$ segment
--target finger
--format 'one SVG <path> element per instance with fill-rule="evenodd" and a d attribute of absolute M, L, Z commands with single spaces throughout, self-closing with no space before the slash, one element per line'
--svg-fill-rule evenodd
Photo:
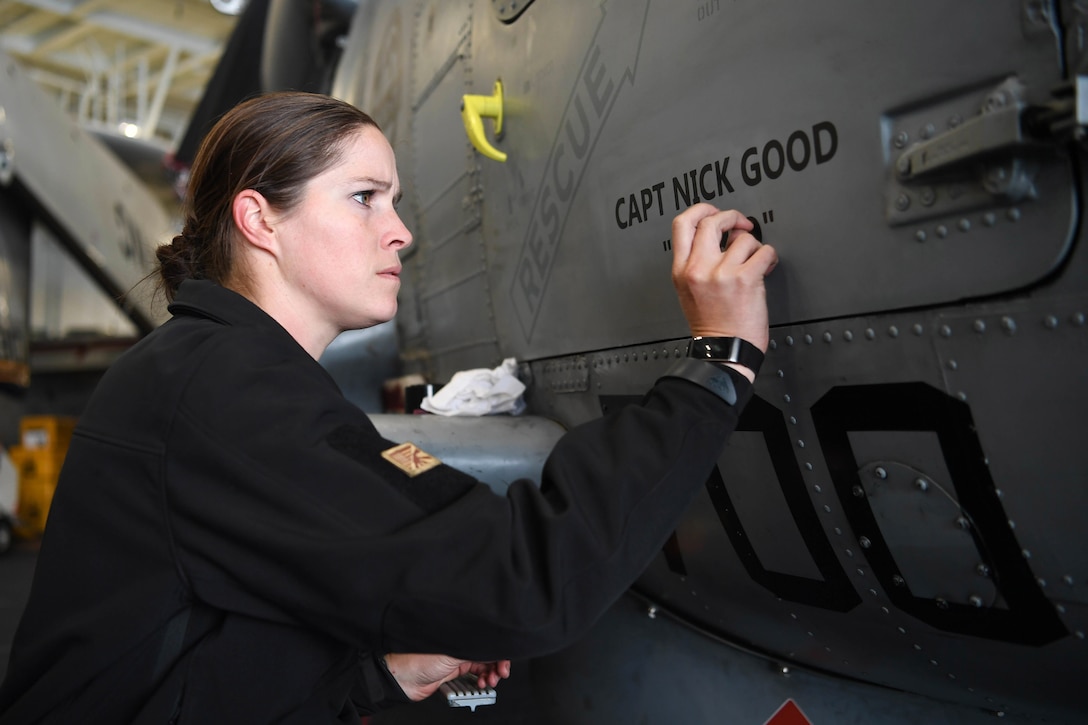
<path fill-rule="evenodd" d="M 754 228 L 752 223 L 746 216 L 735 210 L 730 210 L 702 218 L 697 226 L 688 260 L 688 264 L 703 264 L 712 265 L 718 263 L 722 251 L 721 242 L 723 236 L 730 240 L 734 231 L 739 230 L 743 233 L 749 232 Z"/>
<path fill-rule="evenodd" d="M 687 264 L 697 227 L 703 219 L 714 214 L 718 213 L 718 209 L 709 204 L 701 203 L 690 207 L 673 219 L 672 226 L 673 270 L 681 269 Z"/>

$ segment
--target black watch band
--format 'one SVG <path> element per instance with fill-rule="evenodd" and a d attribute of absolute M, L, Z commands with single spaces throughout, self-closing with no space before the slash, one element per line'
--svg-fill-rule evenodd
<path fill-rule="evenodd" d="M 765 355 L 755 346 L 745 340 L 735 337 L 694 337 L 689 344 L 688 353 L 689 357 L 701 360 L 707 360 L 720 363 L 735 363 L 751 369 L 757 375 Z"/>
<path fill-rule="evenodd" d="M 663 377 L 672 377 L 684 379 L 699 385 L 713 393 L 730 405 L 735 407 L 738 403 L 738 394 L 735 381 L 741 381 L 742 385 L 746 385 L 748 381 L 740 372 L 726 368 L 712 361 L 706 360 L 702 361 L 689 358 L 681 358 L 672 365 Z"/>

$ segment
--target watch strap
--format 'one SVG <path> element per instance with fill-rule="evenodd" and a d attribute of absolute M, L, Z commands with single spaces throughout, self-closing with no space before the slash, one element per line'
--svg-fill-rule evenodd
<path fill-rule="evenodd" d="M 764 353 L 744 339 L 736 337 L 706 337 L 698 336 L 691 339 L 688 350 L 688 357 L 696 359 L 724 363 L 735 363 L 751 369 L 757 375 L 764 358 Z"/>

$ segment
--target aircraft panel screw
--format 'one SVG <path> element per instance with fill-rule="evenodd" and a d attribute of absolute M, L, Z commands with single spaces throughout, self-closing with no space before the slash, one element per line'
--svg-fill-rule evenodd
<path fill-rule="evenodd" d="M 810 345 L 812 344 L 814 340 L 812 336 L 809 334 L 804 335 L 804 340 L 806 344 Z"/>
<path fill-rule="evenodd" d="M 924 330 L 923 326 L 920 324 L 916 324 L 912 326 L 912 331 L 916 336 L 920 336 L 923 334 Z"/>
<path fill-rule="evenodd" d="M 966 232 L 970 231 L 971 227 L 971 221 L 965 218 L 962 218 L 957 225 L 961 232 Z"/>
<path fill-rule="evenodd" d="M 1049 315 L 1044 318 L 1044 326 L 1048 329 L 1052 330 L 1058 328 L 1058 321 L 1057 316 Z"/>
<path fill-rule="evenodd" d="M 864 495 L 864 488 L 860 485 L 853 485 L 852 492 L 855 497 L 862 498 Z"/>
<path fill-rule="evenodd" d="M 874 340 L 876 336 L 876 332 L 871 328 L 867 328 L 865 332 L 865 337 L 869 340 Z"/>
<path fill-rule="evenodd" d="M 647 616 L 651 619 L 655 619 L 657 615 L 657 607 L 652 605 L 647 609 Z"/>
<path fill-rule="evenodd" d="M 936 600 L 936 604 L 938 609 L 945 610 L 949 610 L 949 605 L 948 601 L 943 598 L 938 597 Z"/>
<path fill-rule="evenodd" d="M 944 225 L 939 225 L 936 229 L 937 236 L 941 238 L 946 238 L 948 235 L 948 228 Z"/>
<path fill-rule="evenodd" d="M 823 335 L 823 341 L 826 343 L 831 343 L 832 341 L 832 336 L 830 332 L 825 332 Z"/>
<path fill-rule="evenodd" d="M 778 370 L 777 373 L 777 377 L 782 378 L 784 378 L 784 371 L 782 370 Z"/>
<path fill-rule="evenodd" d="M 986 329 L 986 325 L 984 321 L 980 319 L 974 321 L 973 326 L 973 330 L 978 333 L 984 333 Z"/>
<path fill-rule="evenodd" d="M 895 204 L 896 208 L 900 211 L 905 211 L 909 209 L 911 202 L 910 198 L 906 193 L 901 193 L 896 199 Z"/>
<path fill-rule="evenodd" d="M 1077 312 L 1071 316 L 1071 322 L 1075 325 L 1079 327 L 1085 325 L 1086 320 L 1085 313 Z"/>
<path fill-rule="evenodd" d="M 860 546 L 864 549 L 869 549 L 871 546 L 871 542 L 868 537 L 862 536 L 859 540 Z"/>
<path fill-rule="evenodd" d="M 940 337 L 949 338 L 952 336 L 952 328 L 948 325 L 942 325 L 939 330 Z"/>
<path fill-rule="evenodd" d="M 958 364 L 956 360 L 949 360 L 947 364 L 948 368 L 953 371 L 956 371 L 958 368 Z"/>
<path fill-rule="evenodd" d="M 920 229 L 915 232 L 915 240 L 920 243 L 926 241 L 928 237 L 927 232 L 924 230 Z"/>
<path fill-rule="evenodd" d="M 969 520 L 965 517 L 962 516 L 957 518 L 956 522 L 959 528 L 963 530 L 967 530 L 970 528 L 970 524 Z"/>
<path fill-rule="evenodd" d="M 813 488 L 816 493 L 822 493 L 822 487 L 818 484 L 814 484 Z"/>
<path fill-rule="evenodd" d="M 1020 220 L 1021 216 L 1021 211 L 1017 208 L 1013 208 L 1009 209 L 1006 213 L 1007 218 L 1011 221 L 1016 222 Z"/>
<path fill-rule="evenodd" d="M 905 585 L 905 579 L 900 575 L 897 574 L 893 576 L 893 584 L 898 587 L 901 587 Z"/>
<path fill-rule="evenodd" d="M 788 335 L 787 335 L 785 339 L 786 344 L 790 346 L 793 346 L 795 341 L 793 337 Z"/>
<path fill-rule="evenodd" d="M 893 139 L 893 143 L 896 148 L 900 149 L 904 148 L 907 144 L 909 140 L 908 134 L 904 131 L 900 131 L 895 135 Z"/>
<path fill-rule="evenodd" d="M 971 595 L 969 598 L 969 603 L 977 608 L 981 608 L 983 605 L 983 601 L 981 597 L 977 595 Z"/>
<path fill-rule="evenodd" d="M 849 342 L 853 340 L 853 335 L 852 331 L 848 330 L 843 333 L 843 337 L 845 341 Z"/>
<path fill-rule="evenodd" d="M 899 334 L 899 329 L 893 325 L 888 328 L 888 333 L 891 338 L 897 338 Z"/>
<path fill-rule="evenodd" d="M 921 137 L 924 139 L 928 139 L 932 137 L 936 131 L 935 125 L 932 123 L 928 123 L 921 129 Z"/>
<path fill-rule="evenodd" d="M 1016 333 L 1017 326 L 1015 322 L 1011 317 L 1006 316 L 1001 319 L 1001 325 L 1004 331 L 1010 335 Z"/>
<path fill-rule="evenodd" d="M 882 467 L 876 467 L 874 470 L 874 474 L 877 478 L 882 480 L 887 478 L 888 475 L 886 470 Z"/>
<path fill-rule="evenodd" d="M 993 212 L 988 212 L 983 215 L 983 220 L 984 224 L 988 227 L 993 227 L 996 223 L 996 216 Z"/>
<path fill-rule="evenodd" d="M 924 187 L 920 192 L 919 198 L 921 203 L 925 206 L 932 206 L 936 200 L 936 192 L 930 187 Z"/>
<path fill-rule="evenodd" d="M 923 478 L 919 478 L 915 480 L 915 486 L 922 492 L 927 492 L 929 483 Z"/>

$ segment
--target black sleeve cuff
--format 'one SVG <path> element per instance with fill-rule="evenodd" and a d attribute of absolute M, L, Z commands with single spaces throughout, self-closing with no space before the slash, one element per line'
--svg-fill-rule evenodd
<path fill-rule="evenodd" d="M 739 409 L 745 405 L 752 394 L 752 385 L 744 375 L 724 364 L 690 358 L 680 358 L 663 376 L 683 379 L 696 384 L 712 392 L 728 404 Z"/>
<path fill-rule="evenodd" d="M 386 666 L 384 657 L 375 653 L 359 653 L 358 676 L 351 693 L 351 699 L 359 713 L 364 715 L 373 714 L 391 707 L 412 702 L 404 692 Z"/>

